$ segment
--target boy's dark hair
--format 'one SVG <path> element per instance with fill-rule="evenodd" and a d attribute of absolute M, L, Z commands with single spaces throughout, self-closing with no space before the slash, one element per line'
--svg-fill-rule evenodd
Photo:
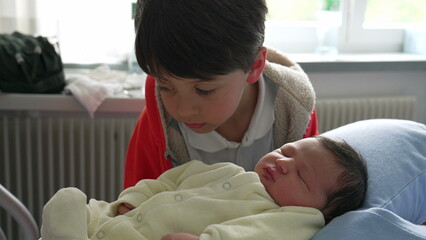
<path fill-rule="evenodd" d="M 169 75 L 184 78 L 192 78 L 208 80 L 215 75 L 223 75 L 238 69 L 248 72 L 255 59 L 259 48 L 263 45 L 264 39 L 265 18 L 267 13 L 266 0 L 138 0 L 137 4 L 135 20 L 136 33 L 135 48 L 137 60 L 140 66 L 146 73 L 160 77 Z"/>
<path fill-rule="evenodd" d="M 329 194 L 326 205 L 322 211 L 324 214 L 325 219 L 327 223 L 334 218 L 361 206 L 364 200 L 367 188 L 368 174 L 365 163 L 361 155 L 351 147 L 345 140 L 337 141 L 331 139 L 323 136 L 317 136 L 321 143 L 336 156 L 338 160 L 337 162 L 339 166 L 343 167 L 343 172 L 338 177 L 338 183 L 340 187 L 336 192 Z"/>

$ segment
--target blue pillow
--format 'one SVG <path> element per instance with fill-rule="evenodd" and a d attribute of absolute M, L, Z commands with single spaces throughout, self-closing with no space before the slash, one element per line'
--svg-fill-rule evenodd
<path fill-rule="evenodd" d="M 415 225 L 426 221 L 426 125 L 411 121 L 391 119 L 375 119 L 356 122 L 327 132 L 322 135 L 332 138 L 344 140 L 361 153 L 365 160 L 367 165 L 369 176 L 368 188 L 365 202 L 359 211 L 353 211 L 335 219 L 314 237 L 315 240 L 330 239 L 336 239 L 334 228 L 337 232 L 343 229 L 354 229 L 347 232 L 347 239 L 353 239 L 355 232 L 361 231 L 370 237 L 355 239 L 378 239 L 376 235 L 384 234 L 383 239 L 403 239 L 401 238 L 395 238 L 394 231 L 374 231 L 373 226 L 380 226 L 384 228 L 392 226 L 403 226 L 404 230 L 399 233 L 409 234 L 404 239 L 415 239 L 420 235 L 422 239 L 426 239 L 426 226 Z M 361 215 L 365 221 L 350 221 L 351 218 L 356 218 Z M 391 214 L 395 215 L 389 220 L 385 219 Z M 418 229 L 423 229 L 423 232 L 417 233 Z M 383 213 L 383 218 L 376 218 Z M 370 209 L 375 209 L 372 215 Z M 337 239 L 345 239 L 341 236 Z"/>
<path fill-rule="evenodd" d="M 367 209 L 354 211 L 345 214 L 333 220 L 323 229 L 316 234 L 311 240 L 422 240 L 426 239 L 426 226 L 416 225 L 403 219 L 390 211 L 382 208 L 371 208 Z"/>

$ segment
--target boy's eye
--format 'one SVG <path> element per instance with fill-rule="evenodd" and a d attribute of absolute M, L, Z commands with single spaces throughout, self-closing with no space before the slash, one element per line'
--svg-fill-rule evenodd
<path fill-rule="evenodd" d="M 172 89 L 172 88 L 165 86 L 161 86 L 160 84 L 159 89 L 161 91 L 171 91 Z"/>
<path fill-rule="evenodd" d="M 196 92 L 201 95 L 209 95 L 214 93 L 215 89 L 206 90 L 198 88 L 196 88 Z"/>

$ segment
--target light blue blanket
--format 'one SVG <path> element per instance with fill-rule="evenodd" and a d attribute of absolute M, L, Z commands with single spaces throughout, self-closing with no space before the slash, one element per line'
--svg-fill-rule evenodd
<path fill-rule="evenodd" d="M 314 236 L 312 240 L 329 240 L 333 239 L 346 240 L 352 239 L 361 240 L 373 239 L 378 240 L 411 240 L 426 239 L 426 226 L 420 224 L 426 221 L 426 125 L 411 121 L 401 120 L 377 119 L 357 122 L 322 134 L 332 138 L 343 139 L 360 152 L 366 161 L 369 175 L 368 191 L 364 205 L 361 209 L 347 213 L 333 220 L 322 230 Z"/>

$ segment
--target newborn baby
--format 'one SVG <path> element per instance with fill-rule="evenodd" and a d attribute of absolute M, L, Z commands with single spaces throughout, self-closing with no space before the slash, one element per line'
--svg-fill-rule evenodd
<path fill-rule="evenodd" d="M 42 239 L 151 239 L 279 239 L 310 239 L 330 219 L 360 206 L 364 197 L 366 188 L 367 173 L 362 159 L 348 144 L 323 137 L 313 137 L 287 144 L 269 153 L 259 160 L 254 172 L 248 172 L 233 163 L 222 163 L 207 165 L 199 161 L 192 161 L 164 172 L 157 180 L 142 180 L 135 186 L 127 189 L 121 193 L 117 201 L 109 203 L 92 199 L 87 206 L 85 194 L 74 188 L 66 188 L 58 191 L 46 205 L 43 212 Z"/>

